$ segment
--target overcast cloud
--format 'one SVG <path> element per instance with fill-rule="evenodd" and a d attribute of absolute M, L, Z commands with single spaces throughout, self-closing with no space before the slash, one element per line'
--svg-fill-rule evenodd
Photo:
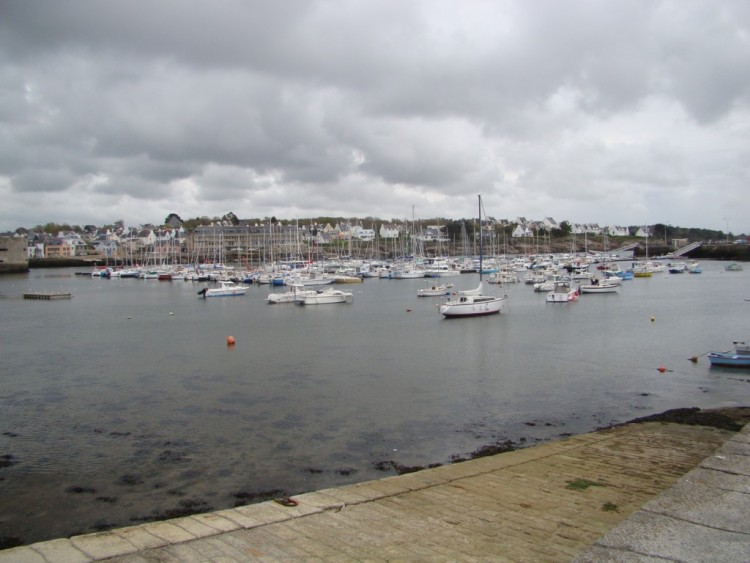
<path fill-rule="evenodd" d="M 490 216 L 513 219 L 519 216 L 627 226 L 659 223 L 750 233 L 750 3 L 745 0 L 494 0 L 490 1 L 318 0 L 303 1 L 77 0 L 0 0 L 0 231 L 46 223 L 105 224 L 123 218 L 128 225 L 162 222 L 171 211 L 183 217 L 218 216 L 301 218 L 321 215 L 392 218 L 416 217 L 473 217 L 479 193 Z"/>

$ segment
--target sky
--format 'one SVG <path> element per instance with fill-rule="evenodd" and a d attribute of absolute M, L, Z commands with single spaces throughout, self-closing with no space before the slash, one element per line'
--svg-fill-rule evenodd
<path fill-rule="evenodd" d="M 128 226 L 161 222 L 173 211 L 184 219 L 235 213 L 239 218 L 375 217 L 389 219 L 476 217 L 479 193 L 488 216 L 624 226 L 664 224 L 750 234 L 750 3 L 746 0 L 267 0 L 55 0 L 50 2 L 0 0 L 0 231 L 54 222 L 102 225 L 123 219 Z"/>

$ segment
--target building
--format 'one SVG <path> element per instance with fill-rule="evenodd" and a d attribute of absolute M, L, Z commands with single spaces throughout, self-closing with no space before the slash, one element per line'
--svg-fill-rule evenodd
<path fill-rule="evenodd" d="M 28 239 L 24 236 L 22 237 L 0 237 L 0 273 L 12 273 L 25 272 L 29 270 L 28 253 Z"/>
<path fill-rule="evenodd" d="M 399 238 L 399 229 L 397 225 L 391 224 L 387 224 L 383 223 L 380 227 L 379 234 L 381 239 L 395 239 Z"/>

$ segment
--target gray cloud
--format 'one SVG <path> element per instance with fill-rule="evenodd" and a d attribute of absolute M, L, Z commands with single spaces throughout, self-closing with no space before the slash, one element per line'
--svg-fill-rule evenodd
<path fill-rule="evenodd" d="M 123 215 L 133 222 L 160 221 L 172 210 L 184 216 L 221 215 L 231 210 L 241 216 L 343 215 L 397 217 L 409 215 L 413 204 L 420 216 L 473 217 L 475 194 L 484 192 L 491 216 L 554 217 L 573 221 L 628 225 L 664 221 L 664 204 L 674 224 L 723 229 L 728 215 L 735 230 L 749 231 L 747 193 L 750 138 L 749 5 L 742 1 L 591 2 L 586 0 L 523 2 L 367 2 L 175 2 L 61 0 L 45 6 L 32 2 L 4 2 L 0 7 L 0 196 L 14 200 L 0 211 L 0 230 L 53 221 L 105 223 Z M 711 209 L 697 203 L 710 196 Z"/>

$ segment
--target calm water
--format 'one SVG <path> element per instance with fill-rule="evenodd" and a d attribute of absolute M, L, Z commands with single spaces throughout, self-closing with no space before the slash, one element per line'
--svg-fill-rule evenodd
<path fill-rule="evenodd" d="M 19 538 L 23 543 L 137 523 L 189 511 L 225 508 L 250 501 L 386 476 L 374 466 L 380 461 L 419 466 L 448 462 L 486 445 L 510 440 L 523 446 L 678 407 L 750 404 L 750 372 L 710 369 L 704 356 L 695 364 L 686 359 L 713 349 L 729 349 L 732 340 L 750 338 L 750 271 L 724 272 L 722 264 L 703 262 L 703 275 L 666 275 L 624 282 L 621 294 L 583 295 L 576 304 L 550 304 L 525 284 L 505 288 L 510 295 L 508 311 L 497 317 L 445 320 L 436 311 L 437 298 L 415 297 L 424 280 L 371 280 L 346 287 L 355 293 L 353 304 L 312 307 L 265 304 L 268 287 L 252 287 L 245 297 L 201 299 L 195 294 L 202 284 L 145 280 L 105 280 L 76 276 L 72 270 L 34 270 L 29 275 L 0 277 L 2 368 L 0 375 L 0 538 Z M 23 291 L 72 291 L 74 299 L 63 301 L 24 301 Z M 460 289 L 476 285 L 476 274 L 449 279 Z M 228 334 L 237 338 L 234 348 L 225 346 Z"/>

